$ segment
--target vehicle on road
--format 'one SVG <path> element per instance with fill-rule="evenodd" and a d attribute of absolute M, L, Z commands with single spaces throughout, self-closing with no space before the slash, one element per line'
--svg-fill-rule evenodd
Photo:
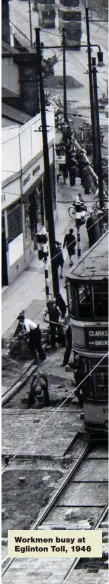
<path fill-rule="evenodd" d="M 79 7 L 79 0 L 61 0 L 61 3 L 57 2 L 58 10 L 59 29 L 60 33 L 64 27 L 66 35 L 66 42 L 68 46 L 73 45 L 75 50 L 76 49 L 80 49 L 81 45 L 81 37 L 82 33 L 81 22 L 81 10 Z"/>
<path fill-rule="evenodd" d="M 44 2 L 44 0 L 40 1 L 38 0 L 37 6 L 39 17 L 39 26 L 43 28 L 55 28 L 55 18 L 56 14 L 55 7 L 55 0 L 47 1 Z"/>
<path fill-rule="evenodd" d="M 70 269 L 66 281 L 68 310 L 72 325 L 72 339 L 75 362 L 78 355 L 79 359 L 78 371 L 79 375 L 79 383 L 81 383 L 83 398 L 84 420 L 86 429 L 90 432 L 101 431 L 107 432 L 108 422 L 108 358 L 107 354 L 108 348 L 108 230 L 92 247 L 90 251 L 86 252 L 82 258 L 75 267 Z"/>

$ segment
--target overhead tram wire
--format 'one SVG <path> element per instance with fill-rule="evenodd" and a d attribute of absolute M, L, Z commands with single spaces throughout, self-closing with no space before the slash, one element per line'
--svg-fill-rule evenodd
<path fill-rule="evenodd" d="M 29 40 L 28 41 L 31 47 L 31 45 L 29 37 L 28 38 L 26 34 L 25 36 L 25 32 L 24 34 L 21 29 L 19 29 L 9 18 L 9 23 L 13 25 L 11 26 L 15 26 L 13 27 L 16 28 L 17 31 L 25 38 L 27 39 L 25 40 Z"/>
<path fill-rule="evenodd" d="M 9 464 L 13 462 L 13 460 L 15 460 L 18 455 L 19 454 L 20 454 L 24 447 L 31 443 L 32 440 L 33 442 L 34 437 L 38 435 L 39 437 L 41 429 L 48 424 L 49 420 L 51 420 L 63 406 L 68 400 L 72 395 L 72 391 L 73 392 L 79 389 L 82 385 L 91 375 L 98 367 L 109 354 L 109 352 L 107 352 L 91 370 L 84 378 L 68 395 L 63 401 L 55 410 L 56 411 L 52 413 L 38 429 L 34 434 L 32 434 L 31 438 L 24 443 L 22 447 L 17 450 L 14 456 L 10 459 Z M 6 469 L 3 469 L 2 474 L 2 476 L 7 468 L 6 466 Z"/>

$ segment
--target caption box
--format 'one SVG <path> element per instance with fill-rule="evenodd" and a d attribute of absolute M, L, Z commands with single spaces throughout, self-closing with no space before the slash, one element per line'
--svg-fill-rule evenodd
<path fill-rule="evenodd" d="M 8 530 L 8 557 L 15 557 L 40 558 L 38 557 L 47 558 L 52 558 L 50 557 L 59 558 L 88 557 L 102 557 L 102 529 L 94 530 L 37 530 Z"/>

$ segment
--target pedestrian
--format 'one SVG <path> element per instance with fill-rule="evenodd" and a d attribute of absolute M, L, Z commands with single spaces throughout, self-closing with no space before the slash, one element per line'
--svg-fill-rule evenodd
<path fill-rule="evenodd" d="M 93 211 L 92 211 L 87 219 L 86 223 L 86 227 L 88 235 L 89 243 L 89 247 L 91 247 L 99 239 L 100 235 L 99 223 L 97 218 L 98 217 L 94 216 Z"/>
<path fill-rule="evenodd" d="M 67 234 L 66 234 L 64 239 L 63 248 L 65 248 L 65 246 L 66 246 L 68 253 L 70 261 L 70 264 L 68 265 L 72 266 L 73 265 L 72 256 L 72 255 L 76 254 L 75 253 L 76 240 L 72 227 Z"/>
<path fill-rule="evenodd" d="M 60 317 L 60 313 L 59 309 L 56 305 L 56 303 L 55 299 L 54 299 L 47 301 L 47 305 L 49 316 L 50 329 L 51 335 L 51 342 L 52 348 L 55 348 L 56 344 L 56 340 L 58 336 L 58 325 Z"/>
<path fill-rule="evenodd" d="M 66 347 L 64 355 L 64 357 L 63 361 L 62 366 L 66 366 L 68 364 L 72 348 L 72 329 L 71 324 L 69 319 L 66 323 Z"/>
<path fill-rule="evenodd" d="M 60 278 L 63 279 L 63 270 L 64 260 L 62 248 L 61 243 L 57 241 L 55 241 L 54 257 L 55 263 L 58 269 L 60 266 Z"/>
<path fill-rule="evenodd" d="M 36 358 L 36 352 L 38 352 L 39 356 L 42 361 L 45 360 L 46 357 L 45 352 L 42 345 L 42 337 L 40 327 L 33 321 L 25 317 L 25 311 L 22 311 L 19 315 L 18 317 L 19 323 L 22 328 L 22 329 L 25 333 L 25 330 L 29 335 L 29 343 L 30 349 L 32 356 Z"/>
<path fill-rule="evenodd" d="M 91 185 L 90 180 L 90 175 L 89 166 L 88 162 L 84 162 L 83 170 L 82 175 L 82 181 L 83 181 L 82 183 L 85 190 L 85 194 L 88 194 L 86 195 L 90 194 L 90 189 Z"/>
<path fill-rule="evenodd" d="M 74 186 L 75 185 L 75 181 L 76 177 L 78 177 L 79 172 L 78 167 L 78 165 L 75 158 L 71 158 L 71 160 L 69 168 L 70 184 L 70 186 Z"/>
<path fill-rule="evenodd" d="M 56 298 L 56 304 L 59 308 L 61 312 L 62 318 L 64 318 L 66 313 L 67 307 L 65 302 L 61 294 L 62 293 L 57 293 Z"/>

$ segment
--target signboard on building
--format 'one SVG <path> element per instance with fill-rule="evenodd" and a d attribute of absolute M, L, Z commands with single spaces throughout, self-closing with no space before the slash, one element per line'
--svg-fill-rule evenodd
<path fill-rule="evenodd" d="M 93 351 L 94 350 L 107 350 L 108 346 L 108 331 L 107 327 L 102 328 L 100 327 L 98 328 L 87 328 L 85 331 L 85 335 L 87 348 L 88 348 Z"/>

